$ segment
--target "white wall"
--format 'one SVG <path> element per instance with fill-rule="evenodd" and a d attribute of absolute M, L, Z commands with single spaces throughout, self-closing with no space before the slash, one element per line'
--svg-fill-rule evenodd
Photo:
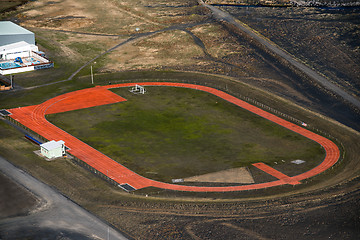
<path fill-rule="evenodd" d="M 19 52 L 8 53 L 5 55 L 5 59 L 3 60 L 8 60 L 15 59 L 17 57 L 30 57 L 31 55 L 31 51 L 23 51 Z"/>
<path fill-rule="evenodd" d="M 23 72 L 31 71 L 35 70 L 34 67 L 35 66 L 30 66 L 26 67 L 22 67 L 10 69 L 0 70 L 0 74 L 5 75 L 13 74 Z"/>
<path fill-rule="evenodd" d="M 49 151 L 48 152 L 45 148 L 41 147 L 41 154 L 48 158 L 54 158 L 63 156 L 63 151 L 62 147 L 56 148 Z"/>
<path fill-rule="evenodd" d="M 25 42 L 18 42 L 8 45 L 0 46 L 0 55 L 2 55 L 2 59 L 5 60 L 11 60 L 16 58 L 17 57 L 28 57 L 32 56 L 32 52 L 34 51 L 34 52 L 38 51 L 38 47 L 35 45 L 31 45 Z"/>

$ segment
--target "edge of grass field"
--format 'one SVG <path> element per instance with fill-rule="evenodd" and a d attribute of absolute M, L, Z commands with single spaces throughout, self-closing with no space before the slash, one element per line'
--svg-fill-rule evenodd
<path fill-rule="evenodd" d="M 321 130 L 329 129 L 331 133 L 339 138 L 339 142 L 343 142 L 341 138 L 344 131 L 349 132 L 349 136 L 356 138 L 359 138 L 359 133 L 334 121 L 330 121 L 326 118 L 318 114 L 314 114 L 310 111 L 306 109 L 300 108 L 296 105 L 287 101 L 283 101 L 281 97 L 276 97 L 264 91 L 258 91 L 239 81 L 232 81 L 241 86 L 242 90 L 254 95 L 258 99 L 271 103 L 276 102 L 275 107 L 296 117 L 305 119 L 308 122 L 313 122 L 313 126 L 317 127 L 321 127 Z M 330 181 L 325 183 L 322 180 L 329 178 L 340 169 L 346 167 L 342 163 L 353 160 L 353 155 L 345 154 L 344 155 L 345 149 L 342 154 L 345 161 L 341 161 L 335 165 L 332 169 L 311 179 L 308 180 L 306 184 L 301 184 L 290 189 L 278 187 L 259 191 L 254 191 L 249 195 L 229 193 L 230 194 L 221 194 L 221 196 L 215 196 L 216 199 L 229 199 L 246 198 L 250 199 L 268 196 L 282 196 L 289 195 L 301 192 L 305 192 L 309 189 L 316 190 L 316 186 L 326 187 L 330 185 Z M 224 79 L 219 76 L 213 76 L 205 74 L 188 73 L 180 72 L 160 72 L 162 82 L 163 81 L 172 79 L 176 81 L 185 77 L 190 78 L 215 80 L 214 78 L 222 83 L 226 82 L 227 83 L 232 82 L 228 78 Z M 140 77 L 138 73 L 117 73 L 115 74 L 110 74 L 108 79 L 115 79 L 118 74 L 122 75 L 122 81 L 126 81 L 124 75 L 130 76 L 130 79 L 136 79 L 137 82 Z M 139 74 L 152 81 L 153 81 L 158 72 L 146 72 Z M 77 79 L 75 86 L 65 88 L 66 90 L 81 88 L 80 86 L 90 86 Z M 32 174 L 36 175 L 36 167 L 32 165 L 25 166 Z M 204 198 L 199 194 L 190 196 L 175 196 L 181 198 Z M 58 171 L 50 170 L 43 169 L 49 174 L 59 175 Z M 12 157 L 6 154 L 8 158 L 16 163 L 18 161 Z M 20 151 L 20 154 L 25 155 L 29 155 L 28 151 Z M 48 181 L 40 174 L 39 178 L 46 182 Z M 174 196 L 157 196 L 161 198 L 166 197 L 172 198 Z M 337 179 L 336 183 L 341 182 L 341 179 Z M 18 165 L 22 167 L 22 163 L 20 161 Z M 103 181 L 95 177 L 96 181 Z M 108 84 L 105 80 L 101 83 Z M 341 129 L 340 134 L 336 130 Z M 333 127 L 327 127 L 331 124 Z M 50 183 L 50 185 L 56 184 L 56 183 Z M 211 200 L 211 195 L 208 200 Z M 49 97 L 45 97 L 47 100 Z M 334 128 L 334 124 L 337 126 Z M 71 182 L 67 183 L 71 185 Z M 65 188 L 65 194 L 67 192 Z M 146 79 L 141 79 L 143 81 Z"/>

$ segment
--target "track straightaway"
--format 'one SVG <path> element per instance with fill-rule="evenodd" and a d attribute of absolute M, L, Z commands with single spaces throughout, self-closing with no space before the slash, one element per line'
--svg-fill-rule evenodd
<path fill-rule="evenodd" d="M 105 86 L 99 86 L 72 92 L 58 96 L 38 105 L 9 109 L 8 111 L 12 113 L 10 117 L 49 140 L 63 140 L 70 149 L 69 152 L 89 165 L 110 178 L 120 184 L 128 184 L 137 189 L 152 187 L 181 191 L 204 192 L 219 192 L 240 191 L 258 189 L 296 183 L 319 174 L 328 169 L 336 163 L 340 156 L 340 151 L 336 144 L 328 139 L 306 129 L 283 119 L 250 104 L 224 92 L 213 88 L 199 85 L 169 82 L 144 82 L 140 83 L 130 83 L 116 84 Z M 186 186 L 166 183 L 152 180 L 139 175 L 66 132 L 55 126 L 46 120 L 45 115 L 53 113 L 66 111 L 66 106 L 70 110 L 85 108 L 124 101 L 125 99 L 108 90 L 113 88 L 128 87 L 136 86 L 136 84 L 144 86 L 164 86 L 188 88 L 210 93 L 277 124 L 312 140 L 318 143 L 324 148 L 326 155 L 322 163 L 316 167 L 302 174 L 295 176 L 270 182 L 237 186 L 215 187 Z"/>

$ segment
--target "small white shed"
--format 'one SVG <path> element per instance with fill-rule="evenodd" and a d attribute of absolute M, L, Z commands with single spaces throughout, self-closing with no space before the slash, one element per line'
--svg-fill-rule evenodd
<path fill-rule="evenodd" d="M 61 140 L 60 141 L 56 141 L 52 140 L 52 141 L 44 143 L 40 145 L 41 149 L 41 154 L 46 157 L 50 159 L 53 158 L 61 157 L 65 155 L 65 142 Z"/>

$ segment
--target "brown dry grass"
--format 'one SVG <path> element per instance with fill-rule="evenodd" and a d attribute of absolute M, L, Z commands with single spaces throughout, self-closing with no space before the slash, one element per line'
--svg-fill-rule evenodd
<path fill-rule="evenodd" d="M 136 70 L 158 68 L 166 66 L 174 66 L 180 63 L 197 64 L 197 59 L 203 57 L 203 52 L 198 46 L 193 43 L 192 39 L 189 35 L 182 31 L 176 30 L 178 31 L 172 31 L 155 34 L 151 37 L 141 39 L 131 44 L 121 47 L 117 49 L 107 56 L 105 61 L 106 63 L 102 71 Z"/>
<path fill-rule="evenodd" d="M 199 23 L 194 27 L 188 28 L 202 43 L 198 44 L 188 32 L 176 29 L 162 32 L 136 39 L 116 49 L 97 60 L 94 66 L 95 73 L 140 70 L 157 70 L 167 69 L 193 71 L 203 71 L 215 73 L 223 73 L 248 77 L 278 79 L 282 77 L 254 54 L 255 51 L 253 47 L 239 42 L 237 38 L 231 35 L 221 26 L 215 23 L 205 23 L 208 18 L 200 8 L 195 0 L 174 1 L 154 0 L 149 1 L 135 0 L 107 0 L 97 1 L 85 0 L 73 1 L 69 0 L 55 1 L 37 0 L 21 7 L 21 12 L 16 16 L 21 20 L 21 24 L 34 32 L 39 46 L 59 68 L 51 79 L 47 73 L 42 77 L 40 73 L 24 75 L 17 78 L 19 85 L 28 86 L 35 83 L 26 76 L 35 77 L 44 82 L 49 82 L 64 79 L 86 62 L 129 38 L 134 34 L 156 31 L 171 26 L 187 23 Z M 90 74 L 88 68 L 82 74 Z M 201 44 L 205 45 L 206 50 L 201 48 Z M 90 34 L 105 34 L 104 36 Z"/>
<path fill-rule="evenodd" d="M 55 62 L 81 63 L 90 59 L 125 40 L 131 34 L 158 30 L 172 25 L 192 22 L 204 19 L 203 14 L 197 14 L 198 7 L 195 1 L 172 1 L 154 0 L 150 1 L 132 0 L 119 1 L 115 0 L 107 0 L 97 1 L 85 0 L 73 1 L 69 0 L 49 2 L 45 0 L 39 0 L 28 4 L 22 7 L 22 12 L 16 16 L 22 21 L 21 25 L 30 29 L 35 32 L 40 46 Z M 198 59 L 203 57 L 203 53 L 190 36 L 184 32 L 175 30 L 156 34 L 147 38 L 143 38 L 119 48 L 108 54 L 102 61 L 104 65 L 98 63 L 97 69 L 102 72 L 147 69 L 153 69 L 183 65 L 199 65 L 204 64 Z M 105 36 L 82 34 L 77 32 L 95 34 L 110 34 L 115 36 Z M 122 37 L 115 35 L 124 35 Z M 79 46 L 83 44 L 88 46 Z"/>
<path fill-rule="evenodd" d="M 148 31 L 158 29 L 176 23 L 189 22 L 188 12 L 193 9 L 194 1 L 190 4 L 182 1 L 172 1 L 170 5 L 168 1 L 154 0 L 156 1 L 125 0 L 123 1 L 111 0 L 94 1 L 88 0 L 73 1 L 69 0 L 49 2 L 45 0 L 40 0 L 26 5 L 22 14 L 18 16 L 24 19 L 23 26 L 33 26 L 43 28 L 60 30 L 88 30 L 95 32 L 114 34 L 135 33 L 137 27 L 144 31 Z M 193 19 L 198 19 L 201 17 L 189 16 Z"/>

